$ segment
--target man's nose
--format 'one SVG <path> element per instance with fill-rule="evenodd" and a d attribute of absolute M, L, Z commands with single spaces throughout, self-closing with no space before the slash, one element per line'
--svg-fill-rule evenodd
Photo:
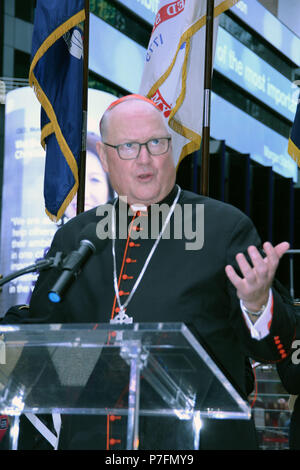
<path fill-rule="evenodd" d="M 138 154 L 137 160 L 139 163 L 143 163 L 146 161 L 148 162 L 151 157 L 151 155 L 149 152 L 147 147 L 145 143 L 141 144 L 139 155 Z"/>

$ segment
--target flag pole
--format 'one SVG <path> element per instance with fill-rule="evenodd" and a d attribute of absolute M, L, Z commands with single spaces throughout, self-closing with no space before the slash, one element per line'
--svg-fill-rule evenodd
<path fill-rule="evenodd" d="M 77 196 L 77 214 L 84 212 L 85 190 L 86 162 L 86 149 L 87 127 L 87 119 L 88 97 L 88 70 L 89 48 L 89 13 L 90 11 L 89 0 L 85 0 L 85 19 L 84 24 L 83 47 L 83 88 L 82 111 L 82 147 L 80 157 L 80 161 L 78 175 L 79 182 Z"/>
<path fill-rule="evenodd" d="M 202 141 L 201 169 L 200 194 L 208 197 L 209 191 L 209 158 L 210 136 L 210 123 L 211 99 L 212 77 L 213 55 L 213 38 L 214 16 L 214 0 L 207 0 L 206 25 L 205 59 L 204 82 L 204 103 L 203 118 Z"/>

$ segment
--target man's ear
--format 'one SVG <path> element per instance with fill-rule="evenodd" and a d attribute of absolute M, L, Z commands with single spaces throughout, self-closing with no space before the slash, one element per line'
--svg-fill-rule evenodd
<path fill-rule="evenodd" d="M 100 141 L 99 140 L 96 144 L 97 153 L 98 153 L 103 168 L 106 173 L 108 172 L 107 158 L 106 151 L 104 144 Z"/>

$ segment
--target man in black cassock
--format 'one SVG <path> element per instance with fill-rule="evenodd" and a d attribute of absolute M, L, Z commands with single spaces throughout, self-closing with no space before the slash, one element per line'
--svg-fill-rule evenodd
<path fill-rule="evenodd" d="M 54 269 L 40 274 L 32 296 L 27 322 L 44 321 L 48 323 L 107 323 L 114 319 L 124 317 L 135 322 L 182 322 L 188 325 L 241 395 L 247 400 L 246 380 L 248 356 L 262 362 L 283 360 L 288 354 L 295 330 L 295 318 L 289 306 L 273 287 L 273 281 L 280 258 L 288 248 L 288 244 L 284 242 L 274 247 L 268 242 L 263 245 L 264 254 L 259 250 L 261 243 L 252 222 L 236 208 L 212 199 L 181 190 L 175 183 L 176 173 L 172 155 L 172 142 L 162 114 L 151 101 L 134 94 L 114 102 L 105 113 L 100 124 L 101 140 L 98 145 L 99 156 L 114 188 L 119 197 L 107 204 L 115 209 L 114 230 L 116 234 L 115 242 L 110 239 L 103 249 L 90 258 L 59 304 L 50 303 L 47 293 L 59 276 L 59 270 Z M 90 417 L 67 417 L 63 420 L 60 447 L 66 449 L 124 448 L 124 443 L 114 436 L 114 423 L 110 425 L 108 437 L 99 423 L 106 418 Z M 246 422 L 205 420 L 199 447 L 206 449 L 255 449 L 257 445 L 253 421 Z M 94 208 L 72 219 L 57 232 L 47 256 L 52 256 L 57 252 L 69 253 L 78 248 L 78 234 L 91 222 L 99 229 L 104 227 L 105 215 L 102 209 Z M 163 426 L 163 419 L 152 418 L 141 422 L 141 448 L 155 449 L 172 449 L 176 446 L 170 425 Z M 120 210 L 126 213 L 126 237 L 120 238 Z M 185 230 L 193 222 L 195 233 L 194 247 Z M 186 219 L 182 218 L 178 225 L 178 206 L 183 213 L 188 206 L 190 210 Z M 150 217 L 157 208 L 168 208 L 160 214 L 159 220 Z M 170 237 L 164 237 L 165 221 L 169 217 Z M 203 204 L 205 219 L 201 221 L 198 209 Z M 181 222 L 182 238 L 176 238 Z M 12 319 L 12 313 L 8 312 L 5 321 Z M 158 233 L 151 239 L 151 228 Z M 143 238 L 143 231 L 147 228 L 148 236 Z M 203 242 L 198 238 L 203 229 Z"/>

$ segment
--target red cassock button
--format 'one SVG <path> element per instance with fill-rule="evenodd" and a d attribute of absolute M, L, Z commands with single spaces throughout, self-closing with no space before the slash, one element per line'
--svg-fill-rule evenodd
<path fill-rule="evenodd" d="M 122 442 L 121 441 L 120 439 L 115 439 L 111 438 L 109 441 L 110 446 L 111 445 L 114 445 Z"/>
<path fill-rule="evenodd" d="M 125 292 L 121 290 L 120 292 L 119 290 L 119 295 L 121 296 L 125 295 L 129 295 L 129 292 Z"/>
<path fill-rule="evenodd" d="M 112 422 L 116 420 L 121 420 L 121 416 L 111 415 L 109 418 L 111 422 L 112 420 Z"/>

